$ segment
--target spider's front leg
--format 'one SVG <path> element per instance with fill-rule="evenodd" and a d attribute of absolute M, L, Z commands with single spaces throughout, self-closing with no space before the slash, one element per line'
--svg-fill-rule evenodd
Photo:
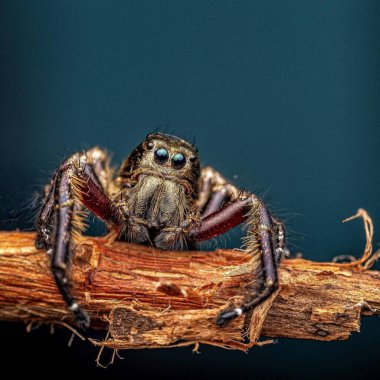
<path fill-rule="evenodd" d="M 231 320 L 255 307 L 271 296 L 278 289 L 278 274 L 277 265 L 285 250 L 285 240 L 284 231 L 281 223 L 277 221 L 274 223 L 264 203 L 255 196 L 242 193 L 237 200 L 233 201 L 217 211 L 204 218 L 201 225 L 193 229 L 189 232 L 188 239 L 196 241 L 202 241 L 211 239 L 228 231 L 243 222 L 247 223 L 249 227 L 249 231 L 246 240 L 246 249 L 253 254 L 259 249 L 261 255 L 263 283 L 261 290 L 239 307 L 232 310 L 224 310 L 217 317 L 216 322 L 219 326 L 227 323 Z"/>
<path fill-rule="evenodd" d="M 86 152 L 75 154 L 63 163 L 53 177 L 51 183 L 47 188 L 44 202 L 37 219 L 37 230 L 36 247 L 45 248 L 51 256 L 51 269 L 58 288 L 64 300 L 75 316 L 77 327 L 88 328 L 90 321 L 88 315 L 76 302 L 71 292 L 68 277 L 68 268 L 71 252 L 75 242 L 75 238 L 79 238 L 80 233 L 84 228 L 83 219 L 84 207 L 91 211 L 106 223 L 109 228 L 120 229 L 122 217 L 119 210 L 106 194 L 111 177 L 105 152 L 98 148 L 94 148 Z"/>

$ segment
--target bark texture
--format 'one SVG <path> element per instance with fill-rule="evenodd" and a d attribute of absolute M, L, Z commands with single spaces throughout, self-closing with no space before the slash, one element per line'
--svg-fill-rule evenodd
<path fill-rule="evenodd" d="M 380 314 L 380 271 L 364 270 L 362 260 L 352 264 L 322 263 L 299 259 L 283 260 L 280 271 L 280 290 L 270 299 L 247 315 L 243 315 L 224 327 L 219 327 L 213 322 L 219 311 L 231 305 L 238 305 L 254 287 L 257 259 L 240 250 L 219 250 L 212 252 L 169 252 L 126 243 L 112 242 L 106 238 L 86 238 L 77 246 L 71 268 L 75 296 L 91 315 L 92 327 L 109 331 L 109 338 L 102 342 L 92 341 L 96 345 L 119 349 L 130 349 L 164 347 L 204 343 L 225 347 L 245 350 L 255 344 L 259 336 L 325 340 L 347 339 L 352 331 L 359 331 L 361 315 Z M 66 308 L 57 290 L 49 269 L 49 258 L 45 252 L 34 248 L 34 233 L 0 232 L 0 320 L 51 323 L 71 322 L 71 315 Z"/>

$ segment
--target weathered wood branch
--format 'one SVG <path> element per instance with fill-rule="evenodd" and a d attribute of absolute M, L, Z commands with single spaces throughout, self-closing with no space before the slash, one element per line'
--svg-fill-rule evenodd
<path fill-rule="evenodd" d="M 229 304 L 239 302 L 255 281 L 253 273 L 257 261 L 245 252 L 237 250 L 218 250 L 214 252 L 164 252 L 147 247 L 118 242 L 112 243 L 105 238 L 87 238 L 77 247 L 71 270 L 75 296 L 91 314 L 92 327 L 109 331 L 110 337 L 104 342 L 94 343 L 117 349 L 165 347 L 190 344 L 198 342 L 245 350 L 254 344 L 260 336 L 326 340 L 347 339 L 352 331 L 359 331 L 361 315 L 380 314 L 380 271 L 360 270 L 356 267 L 345 264 L 321 263 L 298 259 L 284 260 L 280 269 L 281 289 L 276 295 L 248 315 L 240 317 L 225 327 L 217 327 L 214 322 L 217 313 Z M 0 232 L 0 320 L 54 323 L 72 320 L 57 290 L 50 272 L 47 254 L 34 248 L 34 233 Z"/>

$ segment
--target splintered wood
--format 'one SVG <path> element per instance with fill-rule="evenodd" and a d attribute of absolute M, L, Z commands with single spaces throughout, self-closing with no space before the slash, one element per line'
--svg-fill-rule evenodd
<path fill-rule="evenodd" d="M 93 341 L 96 345 L 119 349 L 158 348 L 204 343 L 229 348 L 246 350 L 254 344 L 260 336 L 326 340 L 347 339 L 352 331 L 359 331 L 361 315 L 380 314 L 380 272 L 364 269 L 365 261 L 360 260 L 349 264 L 321 263 L 300 259 L 283 260 L 280 270 L 281 289 L 270 299 L 246 315 L 242 315 L 223 328 L 214 324 L 218 312 L 230 305 L 238 305 L 255 285 L 254 270 L 258 260 L 241 250 L 219 250 L 212 252 L 178 252 L 162 251 L 148 247 L 111 241 L 106 238 L 85 238 L 76 249 L 71 268 L 73 291 L 78 300 L 91 315 L 91 327 L 109 331 L 109 338 L 103 342 Z M 45 252 L 34 248 L 34 233 L 0 232 L 0 320 L 12 321 L 55 323 L 71 322 L 72 316 L 65 306 L 57 290 L 49 269 L 49 258 Z M 367 255 L 367 261 L 373 258 L 371 246 L 371 254 Z"/>

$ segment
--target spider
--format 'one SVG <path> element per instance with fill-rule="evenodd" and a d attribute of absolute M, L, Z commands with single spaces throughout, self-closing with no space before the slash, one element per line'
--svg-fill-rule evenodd
<path fill-rule="evenodd" d="M 178 248 L 185 245 L 192 247 L 197 242 L 208 240 L 225 233 L 245 221 L 248 227 L 245 248 L 253 254 L 261 253 L 261 288 L 252 294 L 239 307 L 223 309 L 216 317 L 215 323 L 221 326 L 263 302 L 278 289 L 278 275 L 277 270 L 281 257 L 287 254 L 284 225 L 271 215 L 262 201 L 255 195 L 237 188 L 211 167 L 201 167 L 197 149 L 187 141 L 165 133 L 150 133 L 132 152 L 121 165 L 114 179 L 107 153 L 99 147 L 76 153 L 64 161 L 45 188 L 45 197 L 37 219 L 36 247 L 46 249 L 51 258 L 51 269 L 57 286 L 68 307 L 72 312 L 77 326 L 83 329 L 89 328 L 90 322 L 88 314 L 76 301 L 71 293 L 68 272 L 71 253 L 85 227 L 84 219 L 89 210 L 105 223 L 108 230 L 116 232 L 118 240 L 150 245 L 164 250 Z"/>

